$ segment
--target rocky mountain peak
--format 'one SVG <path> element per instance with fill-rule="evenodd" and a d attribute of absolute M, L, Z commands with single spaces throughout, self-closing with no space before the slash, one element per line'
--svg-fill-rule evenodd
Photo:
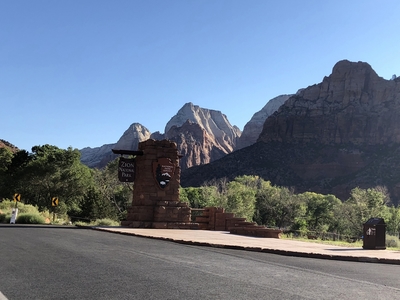
<path fill-rule="evenodd" d="M 134 123 L 129 126 L 129 127 L 120 138 L 116 144 L 115 143 L 114 149 L 133 150 L 137 150 L 139 142 L 149 139 L 151 135 L 150 131 L 144 126 L 139 123 Z"/>
<path fill-rule="evenodd" d="M 173 137 L 168 133 L 173 126 L 180 127 L 189 120 L 192 123 L 198 124 L 207 133 L 209 137 L 213 137 L 217 147 L 226 153 L 232 152 L 236 146 L 237 139 L 242 134 L 239 128 L 231 125 L 226 116 L 219 111 L 202 108 L 190 102 L 185 104 L 171 120 L 167 124 L 165 128 L 165 138 L 170 139 Z"/>
<path fill-rule="evenodd" d="M 188 120 L 189 120 L 195 123 L 201 123 L 201 120 L 199 114 L 200 107 L 196 105 L 195 106 L 192 102 L 188 102 L 183 105 L 181 109 L 180 108 L 176 115 L 172 117 L 168 123 L 166 124 L 164 133 L 167 133 L 172 126 L 176 126 L 180 127 L 181 126 Z"/>
<path fill-rule="evenodd" d="M 400 161 L 400 82 L 398 77 L 386 80 L 378 76 L 369 64 L 361 62 L 350 62 L 345 60 L 339 62 L 333 67 L 332 72 L 319 83 L 300 90 L 284 102 L 277 111 L 266 119 L 258 141 L 245 149 L 238 150 L 212 163 L 185 170 L 182 174 L 181 186 L 197 186 L 212 179 L 225 178 L 232 179 L 237 176 L 252 174 L 257 175 L 277 185 L 293 187 L 297 192 L 312 191 L 325 194 L 333 194 L 343 200 L 348 198 L 352 189 L 356 187 L 365 188 L 384 186 L 388 188 L 393 204 L 400 203 L 400 184 L 398 168 Z"/>
<path fill-rule="evenodd" d="M 93 148 L 89 147 L 84 148 L 80 150 L 81 156 L 81 162 L 90 167 L 102 168 L 106 166 L 108 162 L 109 162 L 117 157 L 112 151 L 112 149 L 122 150 L 137 150 L 139 142 L 149 139 L 151 134 L 148 129 L 139 123 L 132 123 L 129 127 L 115 144 L 106 144 L 102 146 Z"/>
<path fill-rule="evenodd" d="M 280 95 L 268 101 L 266 105 L 259 111 L 255 113 L 248 123 L 247 122 L 237 144 L 236 150 L 249 146 L 255 143 L 259 136 L 262 131 L 263 125 L 266 119 L 276 111 L 277 111 L 282 104 L 293 95 Z"/>
<path fill-rule="evenodd" d="M 139 142 L 149 139 L 159 140 L 166 139 L 176 142 L 178 149 L 182 154 L 181 165 L 182 169 L 188 168 L 194 165 L 208 163 L 225 155 L 232 152 L 235 148 L 237 140 L 241 133 L 237 127 L 231 125 L 225 115 L 218 111 L 201 108 L 189 102 L 185 104 L 171 120 L 166 125 L 164 134 L 158 132 L 150 133 L 148 129 L 139 123 L 134 123 L 125 131 L 116 144 L 110 144 L 95 148 L 85 148 L 81 150 L 81 161 L 88 166 L 101 168 L 105 166 L 108 162 L 117 156 L 112 153 L 111 149 L 124 150 L 137 150 Z"/>
<path fill-rule="evenodd" d="M 302 142 L 317 141 L 327 144 L 332 143 L 377 144 L 391 142 L 400 142 L 400 120 L 397 116 L 400 111 L 400 85 L 398 80 L 386 80 L 378 76 L 368 63 L 360 62 L 350 62 L 345 60 L 337 63 L 334 67 L 330 76 L 324 78 L 322 82 L 304 89 L 300 91 L 285 102 L 265 123 L 259 141 L 269 141 Z"/>

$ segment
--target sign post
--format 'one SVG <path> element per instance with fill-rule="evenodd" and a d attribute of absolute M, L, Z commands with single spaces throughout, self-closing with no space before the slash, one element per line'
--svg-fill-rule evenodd
<path fill-rule="evenodd" d="M 15 193 L 13 199 L 15 203 L 15 206 L 12 210 L 12 212 L 10 220 L 10 224 L 15 224 L 16 222 L 17 217 L 18 213 L 17 203 L 21 201 L 21 194 L 17 193 Z"/>
<path fill-rule="evenodd" d="M 53 224 L 55 221 L 55 215 L 56 217 L 55 211 L 55 207 L 57 207 L 59 203 L 59 201 L 58 197 L 52 197 L 51 201 L 53 209 Z"/>

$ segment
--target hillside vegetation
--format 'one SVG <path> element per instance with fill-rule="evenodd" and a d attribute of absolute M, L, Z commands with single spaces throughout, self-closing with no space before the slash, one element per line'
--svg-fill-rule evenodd
<path fill-rule="evenodd" d="M 321 194 L 312 192 L 296 193 L 288 187 L 274 185 L 258 176 L 243 175 L 230 180 L 225 178 L 208 182 L 200 187 L 188 187 L 180 189 L 180 201 L 188 202 L 191 208 L 201 208 L 209 206 L 223 207 L 229 212 L 269 227 L 277 227 L 296 234 L 326 236 L 331 234 L 348 238 L 361 238 L 363 223 L 373 217 L 384 218 L 387 224 L 387 232 L 397 235 L 400 230 L 400 208 L 391 203 L 389 195 L 385 187 L 380 186 L 364 189 L 358 187 L 353 189 L 349 198 L 343 201 L 331 194 Z M 66 222 L 73 221 L 90 222 L 97 219 L 110 219 L 118 222 L 126 217 L 127 207 L 131 204 L 134 185 L 119 182 L 117 174 L 118 158 L 110 163 L 102 170 L 88 168 L 80 162 L 80 152 L 76 149 L 69 148 L 65 150 L 49 145 L 33 147 L 31 154 L 23 150 L 14 153 L 6 148 L 0 148 L 0 198 L 2 202 L 0 208 L 1 222 L 8 222 L 14 202 L 12 200 L 15 193 L 21 194 L 21 203 L 17 203 L 18 207 L 22 205 L 20 213 L 34 215 L 39 224 L 51 218 L 54 213 Z M 58 206 L 52 206 L 52 197 L 57 197 L 59 201 Z"/>
<path fill-rule="evenodd" d="M 127 205 L 131 203 L 132 185 L 118 182 L 117 171 L 117 160 L 109 163 L 103 170 L 91 169 L 80 162 L 80 152 L 76 149 L 69 148 L 65 150 L 52 145 L 34 146 L 31 153 L 22 150 L 13 153 L 9 148 L 0 148 L 0 201 L 12 200 L 15 194 L 20 194 L 22 203 L 35 207 L 41 212 L 50 211 L 65 216 L 73 221 L 79 220 L 88 222 L 92 220 L 106 218 L 117 220 L 124 218 Z M 59 198 L 58 206 L 52 206 L 53 197 Z"/>

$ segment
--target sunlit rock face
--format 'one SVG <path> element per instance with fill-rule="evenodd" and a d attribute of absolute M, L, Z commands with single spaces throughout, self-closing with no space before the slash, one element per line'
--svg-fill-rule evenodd
<path fill-rule="evenodd" d="M 181 163 L 181 168 L 185 169 L 193 166 L 205 164 L 220 158 L 229 153 L 233 152 L 236 146 L 237 141 L 240 136 L 241 132 L 236 126 L 232 126 L 225 115 L 218 111 L 201 108 L 191 103 L 186 103 L 178 112 L 167 124 L 165 128 L 165 138 L 177 143 L 179 152 L 182 154 Z"/>
<path fill-rule="evenodd" d="M 139 123 L 133 123 L 123 134 L 115 145 L 114 149 L 128 150 L 132 150 L 136 151 L 140 142 L 149 139 L 151 135 L 150 131 L 145 127 Z"/>
<path fill-rule="evenodd" d="M 247 122 L 239 139 L 237 145 L 236 150 L 249 146 L 255 143 L 263 129 L 263 125 L 266 119 L 276 111 L 277 111 L 282 104 L 293 95 L 281 95 L 268 101 L 266 105 L 259 111 L 255 113 L 248 123 Z"/>
<path fill-rule="evenodd" d="M 171 120 L 167 124 L 165 128 L 166 138 L 169 138 L 168 133 L 172 126 L 180 127 L 189 120 L 191 123 L 198 124 L 210 136 L 212 136 L 215 142 L 225 153 L 229 153 L 233 151 L 236 145 L 237 140 L 241 133 L 238 127 L 231 125 L 226 116 L 219 111 L 201 108 L 200 107 L 189 102 L 185 104 Z"/>
<path fill-rule="evenodd" d="M 81 161 L 90 167 L 102 168 L 117 156 L 112 153 L 112 149 L 123 150 L 137 150 L 140 142 L 150 139 L 159 140 L 167 139 L 175 142 L 182 156 L 180 163 L 182 170 L 194 166 L 208 163 L 234 151 L 237 141 L 240 136 L 241 132 L 237 127 L 230 124 L 226 116 L 219 111 L 201 108 L 191 103 L 187 103 L 170 119 L 165 128 L 165 133 L 156 132 L 152 133 L 145 127 L 138 123 L 134 123 L 129 127 L 115 144 L 109 144 L 94 148 L 85 148 L 81 150 Z"/>
<path fill-rule="evenodd" d="M 117 143 L 113 144 L 106 144 L 100 147 L 91 148 L 87 147 L 80 150 L 81 154 L 81 162 L 88 166 L 92 168 L 101 168 L 106 167 L 107 163 L 111 161 L 117 157 L 117 155 L 113 154 L 112 149 L 123 150 L 137 150 L 139 142 L 149 139 L 151 135 L 147 128 L 142 125 L 138 123 L 133 123 L 124 133 L 120 138 Z"/>

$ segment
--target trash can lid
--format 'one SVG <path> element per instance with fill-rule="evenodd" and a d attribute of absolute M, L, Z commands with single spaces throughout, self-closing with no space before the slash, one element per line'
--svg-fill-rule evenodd
<path fill-rule="evenodd" d="M 382 218 L 370 218 L 365 224 L 371 225 L 384 224 L 385 224 L 384 219 Z"/>

